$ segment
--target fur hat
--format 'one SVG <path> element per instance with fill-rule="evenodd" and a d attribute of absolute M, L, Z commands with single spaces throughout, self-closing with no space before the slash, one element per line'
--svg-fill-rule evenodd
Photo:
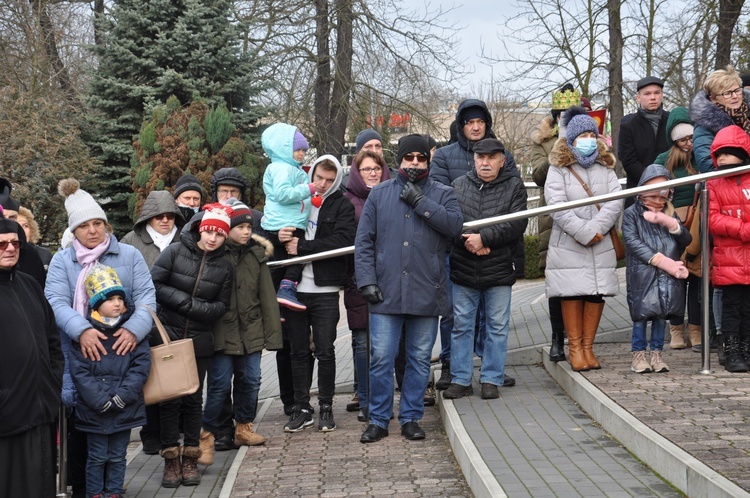
<path fill-rule="evenodd" d="M 97 263 L 89 271 L 84 281 L 84 285 L 89 299 L 89 305 L 92 310 L 97 310 L 105 301 L 114 296 L 121 296 L 124 300 L 126 296 L 125 290 L 117 273 L 114 269 L 108 266 Z"/>
<path fill-rule="evenodd" d="M 227 200 L 225 205 L 232 209 L 230 216 L 231 223 L 230 224 L 232 228 L 244 223 L 253 224 L 252 212 L 249 207 L 240 201 L 234 198 L 231 198 Z"/>
<path fill-rule="evenodd" d="M 12 184 L 8 180 L 4 178 L 0 178 L 0 205 L 5 209 L 14 211 L 18 211 L 20 206 L 20 202 L 16 200 L 11 197 L 12 188 Z"/>
<path fill-rule="evenodd" d="M 58 184 L 58 193 L 65 198 L 65 207 L 68 214 L 68 222 L 71 232 L 85 222 L 96 219 L 100 219 L 107 222 L 107 218 L 105 212 L 90 194 L 80 188 L 80 183 L 71 177 L 60 181 Z"/>
<path fill-rule="evenodd" d="M 360 151 L 365 144 L 370 141 L 374 139 L 380 141 L 382 145 L 382 138 L 380 134 L 372 128 L 368 128 L 359 132 L 356 138 L 356 144 L 355 153 Z"/>
<path fill-rule="evenodd" d="M 226 237 L 227 237 L 230 230 L 230 214 L 234 211 L 230 208 L 219 204 L 208 204 L 203 207 L 204 213 L 203 217 L 199 226 L 199 233 L 205 231 L 215 231 Z"/>
<path fill-rule="evenodd" d="M 566 129 L 566 139 L 568 146 L 571 146 L 577 137 L 584 132 L 593 132 L 598 138 L 598 127 L 594 119 L 589 116 L 584 108 L 579 106 L 573 106 L 564 113 L 563 118 L 563 124 Z"/>
<path fill-rule="evenodd" d="M 305 151 L 309 150 L 309 144 L 307 140 L 304 136 L 299 130 L 295 130 L 295 133 L 293 139 L 293 151 L 299 150 L 303 150 Z"/>
<path fill-rule="evenodd" d="M 200 193 L 201 197 L 204 195 L 204 191 L 200 182 L 194 175 L 190 174 L 185 174 L 177 180 L 174 191 L 173 196 L 175 199 L 180 196 L 183 192 L 188 191 L 195 191 Z"/>

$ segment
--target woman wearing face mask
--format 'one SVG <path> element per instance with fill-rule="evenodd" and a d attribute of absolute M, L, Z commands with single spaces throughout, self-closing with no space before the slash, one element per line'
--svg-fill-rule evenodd
<path fill-rule="evenodd" d="M 603 297 L 615 295 L 619 289 L 616 267 L 617 261 L 609 231 L 615 225 L 622 210 L 622 199 L 598 205 L 590 205 L 552 213 L 553 225 L 548 251 L 545 274 L 547 298 L 561 297 L 563 320 L 568 336 L 570 364 L 574 371 L 580 371 L 601 368 L 592 347 L 605 303 Z M 597 124 L 579 107 L 572 107 L 564 114 L 563 123 L 567 128 L 567 137 L 558 139 L 550 154 L 550 166 L 545 185 L 544 194 L 549 206 L 575 200 L 586 199 L 589 195 L 576 174 L 596 196 L 622 190 L 614 169 L 616 159 L 599 138 Z"/>
<path fill-rule="evenodd" d="M 698 168 L 693 150 L 693 138 L 694 128 L 685 107 L 677 107 L 670 112 L 666 130 L 667 138 L 670 148 L 655 159 L 655 164 L 664 165 L 669 173 L 675 178 L 683 178 L 697 173 Z M 688 264 L 690 275 L 681 284 L 686 286 L 686 292 L 688 315 L 688 340 L 685 339 L 684 312 L 685 305 L 683 302 L 683 312 L 670 321 L 671 349 L 683 349 L 692 345 L 695 351 L 700 351 L 701 343 L 701 316 L 699 304 L 700 286 L 700 265 Z M 682 224 L 689 230 L 696 217 L 696 186 L 691 184 L 675 188 L 671 203 Z M 695 249 L 700 253 L 699 241 L 694 241 Z M 691 260 L 695 260 L 698 255 L 691 253 Z"/>

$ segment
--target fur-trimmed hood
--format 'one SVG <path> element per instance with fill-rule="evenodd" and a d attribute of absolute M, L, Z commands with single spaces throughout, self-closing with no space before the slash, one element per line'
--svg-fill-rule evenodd
<path fill-rule="evenodd" d="M 263 253 L 264 259 L 258 258 L 263 262 L 268 260 L 272 257 L 274 253 L 274 249 L 273 245 L 270 240 L 256 233 L 252 233 L 251 240 L 255 241 L 257 245 L 263 249 Z"/>
<path fill-rule="evenodd" d="M 549 155 L 550 166 L 559 167 L 569 167 L 578 162 L 575 156 L 568 145 L 565 138 L 561 138 L 556 141 Z M 598 157 L 595 162 L 603 165 L 608 168 L 613 169 L 616 163 L 616 158 L 609 150 L 604 142 L 600 139 L 597 140 L 598 150 Z"/>
<path fill-rule="evenodd" d="M 703 127 L 715 135 L 722 129 L 728 126 L 735 124 L 731 117 L 709 99 L 705 90 L 700 90 L 693 99 L 690 105 L 690 118 L 695 124 Z M 750 108 L 750 91 L 743 89 L 743 100 Z"/>
<path fill-rule="evenodd" d="M 557 136 L 558 131 L 551 116 L 546 116 L 541 120 L 536 129 L 533 130 L 530 136 L 531 141 L 536 144 L 540 145 Z"/>

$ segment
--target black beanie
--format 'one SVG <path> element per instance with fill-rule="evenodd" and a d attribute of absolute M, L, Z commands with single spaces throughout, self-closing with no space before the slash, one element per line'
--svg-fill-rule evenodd
<path fill-rule="evenodd" d="M 430 148 L 428 143 L 424 136 L 419 134 L 410 134 L 401 138 L 398 142 L 397 164 L 400 169 L 404 155 L 414 152 L 421 153 L 427 157 L 427 163 L 429 166 Z"/>
<path fill-rule="evenodd" d="M 12 184 L 8 180 L 4 178 L 0 178 L 0 204 L 3 208 L 7 210 L 18 211 L 20 207 L 20 202 L 16 200 L 11 197 L 12 188 Z"/>
<path fill-rule="evenodd" d="M 202 186 L 199 180 L 194 175 L 190 174 L 185 174 L 176 182 L 173 196 L 175 199 L 180 196 L 183 192 L 192 190 L 200 193 L 202 198 L 204 194 Z"/>
<path fill-rule="evenodd" d="M 729 154 L 738 158 L 742 160 L 742 164 L 750 164 L 750 155 L 743 148 L 739 147 L 722 147 L 711 154 L 716 158 L 723 154 Z M 731 165 L 733 167 L 737 165 Z"/>
<path fill-rule="evenodd" d="M 382 138 L 380 134 L 372 128 L 368 128 L 360 132 L 359 133 L 356 138 L 356 146 L 355 153 L 359 152 L 366 143 L 374 139 L 380 141 L 382 145 Z"/>

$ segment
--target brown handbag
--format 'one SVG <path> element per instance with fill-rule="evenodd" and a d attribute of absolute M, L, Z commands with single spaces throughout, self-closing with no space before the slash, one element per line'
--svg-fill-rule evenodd
<path fill-rule="evenodd" d="M 625 258 L 625 248 L 623 243 L 615 226 L 613 226 L 609 232 L 613 247 L 618 260 Z M 578 180 L 585 191 L 591 198 L 595 196 L 589 187 L 577 173 L 570 166 L 569 170 L 574 177 Z M 602 207 L 597 203 L 595 206 L 599 211 Z"/>
<path fill-rule="evenodd" d="M 195 393 L 200 387 L 197 367 L 193 345 L 193 340 L 189 338 L 171 341 L 163 325 L 153 310 L 149 309 L 164 344 L 151 347 L 151 365 L 149 377 L 143 388 L 145 403 L 149 405 L 155 404 Z"/>

